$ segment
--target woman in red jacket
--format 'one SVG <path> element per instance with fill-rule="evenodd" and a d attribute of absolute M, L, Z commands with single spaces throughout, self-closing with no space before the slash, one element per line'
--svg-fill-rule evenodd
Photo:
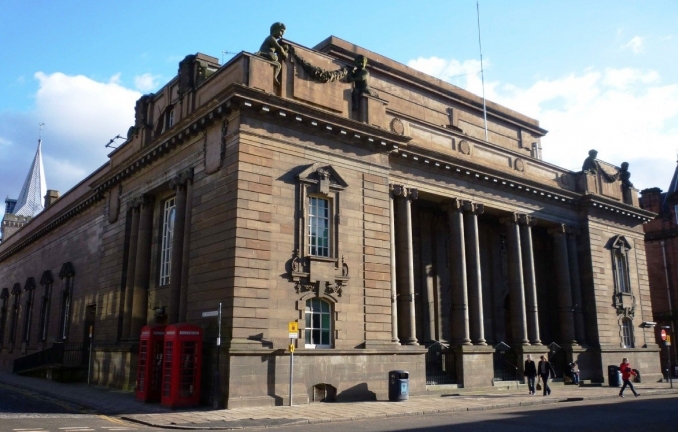
<path fill-rule="evenodd" d="M 620 397 L 624 397 L 623 393 L 626 387 L 629 386 L 635 397 L 640 396 L 635 390 L 633 385 L 631 381 L 631 376 L 635 376 L 636 372 L 632 369 L 629 363 L 628 358 L 623 358 L 622 362 L 620 366 L 620 370 L 622 374 L 623 384 L 619 394 Z"/>

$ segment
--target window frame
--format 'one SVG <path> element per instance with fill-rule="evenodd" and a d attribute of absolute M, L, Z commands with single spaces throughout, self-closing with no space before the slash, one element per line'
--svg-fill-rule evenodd
<path fill-rule="evenodd" d="M 319 194 L 310 194 L 308 197 L 306 233 L 307 249 L 308 256 L 322 258 L 336 258 L 333 253 L 333 228 L 331 223 L 333 211 L 333 203 L 331 198 L 323 196 L 319 196 Z M 327 234 L 326 236 L 313 236 L 313 223 L 316 222 L 315 228 L 318 229 L 318 221 L 325 221 Z M 319 207 L 313 205 L 318 202 L 323 202 L 327 204 L 324 210 L 327 216 L 321 216 L 317 214 L 313 214 L 313 210 Z M 318 246 L 317 239 L 324 239 L 326 242 L 326 246 Z M 318 253 L 320 248 L 325 250 L 326 254 Z"/>
<path fill-rule="evenodd" d="M 307 349 L 331 349 L 334 345 L 333 330 L 334 326 L 332 301 L 331 302 L 322 297 L 312 297 L 305 300 L 304 305 L 304 347 Z M 313 343 L 313 332 L 320 331 L 320 343 Z M 313 315 L 319 315 L 320 328 L 313 326 Z M 328 339 L 327 344 L 323 344 L 323 332 L 327 332 Z M 314 303 L 320 304 L 320 311 L 315 311 L 313 308 Z M 323 323 L 323 316 L 327 316 L 327 328 Z M 327 311 L 323 311 L 323 306 L 327 306 Z M 309 328 L 309 322 L 311 325 Z"/>
<path fill-rule="evenodd" d="M 27 345 L 30 341 L 32 323 L 33 307 L 34 302 L 35 282 L 31 276 L 25 283 L 24 290 L 27 294 L 25 302 L 25 306 L 24 325 L 22 341 Z"/>
<path fill-rule="evenodd" d="M 171 196 L 162 201 L 161 207 L 162 217 L 160 227 L 160 249 L 158 271 L 158 286 L 167 286 L 170 284 L 171 270 L 172 245 L 174 234 L 174 221 L 176 218 L 176 196 Z M 174 218 L 171 225 L 171 231 L 169 228 L 169 220 L 171 214 Z"/>
<path fill-rule="evenodd" d="M 635 342 L 634 337 L 633 324 L 631 318 L 627 317 L 622 317 L 620 321 L 620 325 L 621 343 L 622 348 L 635 348 Z"/>
<path fill-rule="evenodd" d="M 10 325 L 10 329 L 9 342 L 12 346 L 16 343 L 16 335 L 18 331 L 18 321 L 20 313 L 20 304 L 21 288 L 19 283 L 16 283 L 12 290 L 12 294 L 14 298 L 12 304 L 12 315 Z"/>
<path fill-rule="evenodd" d="M 46 341 L 48 335 L 49 321 L 49 313 L 51 305 L 51 296 L 53 281 L 52 272 L 46 269 L 39 283 L 44 287 L 43 295 L 41 299 L 39 329 L 38 340 L 42 342 Z"/>
<path fill-rule="evenodd" d="M 630 268 L 628 256 L 631 246 L 623 236 L 614 237 L 610 247 L 611 253 L 613 275 L 614 289 L 615 294 L 628 295 L 633 295 L 633 287 L 631 283 Z"/>

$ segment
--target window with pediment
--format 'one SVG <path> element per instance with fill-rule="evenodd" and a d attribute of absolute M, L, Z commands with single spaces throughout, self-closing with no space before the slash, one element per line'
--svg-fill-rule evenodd
<path fill-rule="evenodd" d="M 59 274 L 59 276 L 63 284 L 63 288 L 61 298 L 61 312 L 58 338 L 65 342 L 68 338 L 69 327 L 71 316 L 71 309 L 73 290 L 73 282 L 75 274 L 74 268 L 72 262 L 68 262 L 63 264 Z"/>
<path fill-rule="evenodd" d="M 341 247 L 339 242 L 341 225 L 340 206 L 341 198 L 348 185 L 332 166 L 317 163 L 308 167 L 297 175 L 297 204 L 295 212 L 296 226 L 295 248 L 292 258 L 290 276 L 295 285 L 297 292 L 314 291 L 319 295 L 328 294 L 340 296 L 343 288 L 348 280 L 348 267 L 340 253 Z"/>
<path fill-rule="evenodd" d="M 162 212 L 163 216 L 162 223 L 160 259 L 159 278 L 158 285 L 160 286 L 170 285 L 172 247 L 173 238 L 176 213 L 176 197 L 171 197 L 163 202 Z"/>
<path fill-rule="evenodd" d="M 46 270 L 41 277 L 40 284 L 43 288 L 43 295 L 41 299 L 39 330 L 38 340 L 43 342 L 47 339 L 49 324 L 49 315 L 51 300 L 51 294 L 53 282 L 53 277 L 51 271 Z"/>
<path fill-rule="evenodd" d="M 30 340 L 31 327 L 32 323 L 33 307 L 33 303 L 34 293 L 36 285 L 33 277 L 29 277 L 25 283 L 24 290 L 26 294 L 24 320 L 23 334 L 22 341 L 27 344 Z"/>
<path fill-rule="evenodd" d="M 18 323 L 20 308 L 21 285 L 17 282 L 13 287 L 11 292 L 13 297 L 12 304 L 12 313 L 10 325 L 10 329 L 9 340 L 10 344 L 14 344 L 16 341 L 16 336 L 18 328 Z"/>

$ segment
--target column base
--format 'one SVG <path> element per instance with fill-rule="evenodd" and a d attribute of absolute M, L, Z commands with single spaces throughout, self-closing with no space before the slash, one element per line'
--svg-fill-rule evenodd
<path fill-rule="evenodd" d="M 457 382 L 464 388 L 475 388 L 488 387 L 493 385 L 493 377 L 494 373 L 493 362 L 493 355 L 495 351 L 492 346 L 484 345 L 460 345 L 452 348 L 455 354 L 456 360 L 456 370 Z"/>

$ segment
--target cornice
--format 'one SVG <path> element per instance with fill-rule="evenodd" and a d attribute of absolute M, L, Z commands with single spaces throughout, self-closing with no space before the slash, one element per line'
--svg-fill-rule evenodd
<path fill-rule="evenodd" d="M 656 217 L 656 213 L 652 212 L 617 201 L 608 198 L 601 195 L 586 194 L 580 200 L 582 206 L 589 209 L 597 210 L 604 214 L 613 214 L 628 220 L 635 220 L 644 223 L 651 221 Z"/>

